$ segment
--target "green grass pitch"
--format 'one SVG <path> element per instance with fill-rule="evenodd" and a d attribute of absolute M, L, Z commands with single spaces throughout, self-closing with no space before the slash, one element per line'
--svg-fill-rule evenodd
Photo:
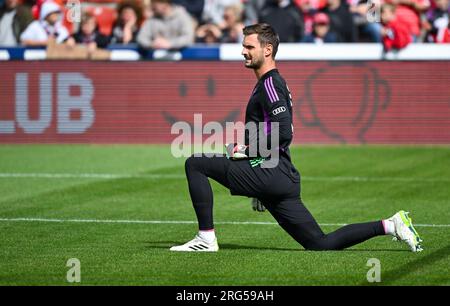
<path fill-rule="evenodd" d="M 251 210 L 249 198 L 231 197 L 226 189 L 216 183 L 212 183 L 215 194 L 215 222 L 221 250 L 217 253 L 171 253 L 168 247 L 190 240 L 196 232 L 195 215 L 190 202 L 184 172 L 184 159 L 174 159 L 170 153 L 170 146 L 129 145 L 1 145 L 0 153 L 0 285 L 73 285 L 66 280 L 68 258 L 80 259 L 81 285 L 375 285 L 366 280 L 369 258 L 379 258 L 381 266 L 381 285 L 450 285 L 450 146 L 297 146 L 292 149 L 293 161 L 302 174 L 302 196 L 307 206 L 326 232 L 334 230 L 337 224 L 369 221 L 388 217 L 400 209 L 409 210 L 424 241 L 424 252 L 417 254 L 411 253 L 405 244 L 392 242 L 389 237 L 377 237 L 345 251 L 307 252 L 278 227 L 268 212 L 258 213 Z M 159 223 L 130 222 L 134 221 L 163 221 Z"/>

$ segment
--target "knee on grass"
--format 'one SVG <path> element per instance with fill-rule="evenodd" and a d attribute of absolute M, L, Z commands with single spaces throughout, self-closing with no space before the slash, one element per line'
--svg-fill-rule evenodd
<path fill-rule="evenodd" d="M 327 239 L 326 236 L 318 238 L 312 240 L 305 243 L 304 244 L 305 249 L 311 251 L 331 251 L 342 250 L 342 247 L 335 242 L 328 239 Z"/>

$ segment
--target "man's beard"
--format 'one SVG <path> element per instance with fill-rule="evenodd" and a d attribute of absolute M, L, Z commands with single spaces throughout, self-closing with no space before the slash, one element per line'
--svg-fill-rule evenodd
<path fill-rule="evenodd" d="M 259 59 L 252 58 L 248 64 L 246 63 L 245 62 L 245 67 L 251 69 L 258 69 L 262 66 L 263 62 L 263 60 Z"/>

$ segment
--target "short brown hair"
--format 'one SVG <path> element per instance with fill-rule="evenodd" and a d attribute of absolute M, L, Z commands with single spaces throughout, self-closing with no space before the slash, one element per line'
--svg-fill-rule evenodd
<path fill-rule="evenodd" d="M 258 40 L 261 46 L 265 46 L 270 43 L 273 47 L 272 58 L 275 58 L 278 48 L 280 40 L 278 35 L 272 27 L 272 26 L 266 23 L 259 23 L 252 25 L 246 26 L 243 30 L 244 37 L 245 36 L 253 34 L 257 34 Z"/>
<path fill-rule="evenodd" d="M 396 6 L 390 3 L 385 3 L 381 5 L 381 11 L 389 10 L 390 11 L 393 13 L 397 12 L 396 11 Z"/>
<path fill-rule="evenodd" d="M 89 20 L 94 19 L 97 25 L 97 19 L 95 15 L 91 12 L 87 11 L 83 11 L 81 15 L 80 23 L 83 24 L 87 23 Z"/>

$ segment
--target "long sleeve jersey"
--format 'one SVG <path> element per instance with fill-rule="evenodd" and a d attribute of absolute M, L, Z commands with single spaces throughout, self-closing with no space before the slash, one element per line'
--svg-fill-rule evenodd
<path fill-rule="evenodd" d="M 272 69 L 263 75 L 258 81 L 254 89 L 247 106 L 246 113 L 245 122 L 247 126 L 251 123 L 255 123 L 257 128 L 257 132 L 246 130 L 245 139 L 245 144 L 249 146 L 247 151 L 250 157 L 257 157 L 261 156 L 260 146 L 262 141 L 265 148 L 272 150 L 278 150 L 280 156 L 285 156 L 290 160 L 289 146 L 293 138 L 292 99 L 291 94 L 285 81 L 281 76 L 277 69 Z M 274 133 L 278 133 L 278 145 L 272 143 L 272 138 Z M 279 124 L 277 129 L 274 123 Z M 255 151 L 257 156 L 254 156 Z"/>

